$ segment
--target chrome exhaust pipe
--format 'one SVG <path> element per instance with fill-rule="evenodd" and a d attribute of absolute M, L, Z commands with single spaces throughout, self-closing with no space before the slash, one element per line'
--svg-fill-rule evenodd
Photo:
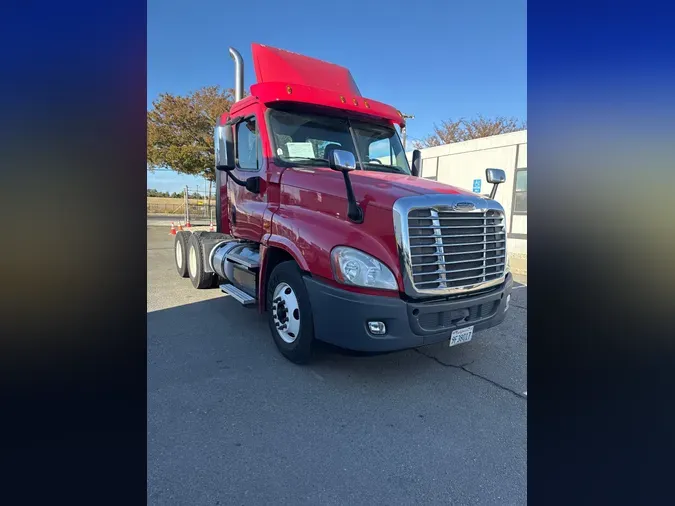
<path fill-rule="evenodd" d="M 237 102 L 244 98 L 244 66 L 243 59 L 241 55 L 237 50 L 230 46 L 229 51 L 231 56 L 235 63 L 235 102 Z"/>

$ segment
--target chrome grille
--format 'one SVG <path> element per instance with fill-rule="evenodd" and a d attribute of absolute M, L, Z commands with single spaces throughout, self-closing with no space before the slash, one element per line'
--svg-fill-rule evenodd
<path fill-rule="evenodd" d="M 486 284 L 502 278 L 505 274 L 506 254 L 506 237 L 503 212 L 491 209 L 473 212 L 459 212 L 440 207 L 432 208 L 416 208 L 408 211 L 407 222 L 407 246 L 410 260 L 412 284 L 417 291 L 433 291 L 446 292 Z"/>

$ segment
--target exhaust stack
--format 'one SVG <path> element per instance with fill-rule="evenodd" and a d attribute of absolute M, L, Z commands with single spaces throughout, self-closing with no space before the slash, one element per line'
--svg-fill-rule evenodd
<path fill-rule="evenodd" d="M 235 63 L 235 103 L 243 99 L 244 91 L 244 68 L 243 59 L 240 53 L 234 48 L 230 47 L 229 52 L 231 56 Z"/>

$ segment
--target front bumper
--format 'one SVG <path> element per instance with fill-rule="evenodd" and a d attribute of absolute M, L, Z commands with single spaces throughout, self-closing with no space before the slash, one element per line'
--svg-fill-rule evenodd
<path fill-rule="evenodd" d="M 509 272 L 502 284 L 482 293 L 457 299 L 426 302 L 408 302 L 397 298 L 359 294 L 333 287 L 309 277 L 304 278 L 312 307 L 316 339 L 345 348 L 360 351 L 382 352 L 413 348 L 448 340 L 453 330 L 474 325 L 474 332 L 492 327 L 502 322 L 506 315 L 507 303 L 513 284 L 512 276 Z M 380 321 L 385 323 L 387 330 L 386 335 L 378 336 L 369 333 L 367 326 L 367 321 Z"/>

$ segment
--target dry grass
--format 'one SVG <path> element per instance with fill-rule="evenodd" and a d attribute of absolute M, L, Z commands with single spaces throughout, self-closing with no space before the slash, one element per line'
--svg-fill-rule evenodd
<path fill-rule="evenodd" d="M 159 197 L 147 197 L 147 204 L 157 204 L 174 205 L 177 207 L 183 205 L 185 199 L 181 198 Z M 197 205 L 201 201 L 204 205 L 208 205 L 208 200 L 206 199 L 198 200 L 200 199 L 189 199 L 191 205 Z M 214 200 L 212 197 L 211 202 L 213 206 Z"/>
<path fill-rule="evenodd" d="M 174 214 L 181 215 L 185 213 L 184 204 L 184 200 L 181 198 L 159 197 L 147 197 L 147 202 L 146 209 L 149 214 Z M 194 215 L 206 215 L 208 208 L 208 200 L 204 199 L 189 199 L 190 205 L 190 212 Z M 211 207 L 214 208 L 215 204 L 215 199 L 211 198 Z"/>

